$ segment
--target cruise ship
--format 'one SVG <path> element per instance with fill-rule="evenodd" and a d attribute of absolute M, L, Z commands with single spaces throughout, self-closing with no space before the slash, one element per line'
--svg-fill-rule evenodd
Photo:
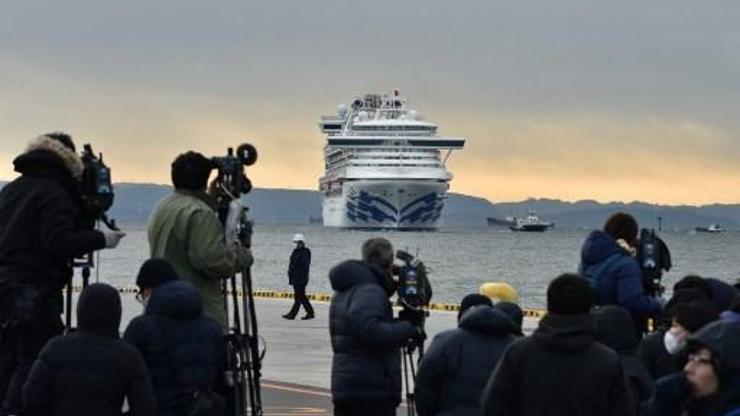
<path fill-rule="evenodd" d="M 318 183 L 323 196 L 323 225 L 330 227 L 414 230 L 434 230 L 440 226 L 452 174 L 444 166 L 453 150 L 462 149 L 465 143 L 463 138 L 437 137 L 437 125 L 422 119 L 417 111 L 411 107 L 397 89 L 388 94 L 367 94 L 354 100 L 348 105 L 340 105 L 336 115 L 321 117 L 320 130 L 327 135 L 325 150 L 325 173 Z"/>

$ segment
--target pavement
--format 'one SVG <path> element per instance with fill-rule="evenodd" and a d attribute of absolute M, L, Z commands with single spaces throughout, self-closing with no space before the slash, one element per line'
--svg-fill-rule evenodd
<path fill-rule="evenodd" d="M 259 334 L 262 339 L 261 345 L 267 349 L 262 365 L 262 391 L 265 414 L 270 416 L 287 415 L 332 415 L 330 384 L 332 352 L 328 324 L 329 302 L 312 301 L 315 311 L 315 320 L 287 320 L 281 317 L 291 308 L 292 299 L 258 299 L 255 303 L 259 325 Z M 457 312 L 432 311 L 426 323 L 426 329 L 428 336 L 427 347 L 436 333 L 456 327 Z M 134 299 L 134 294 L 122 293 L 124 311 L 122 331 L 128 321 L 141 312 L 142 307 Z M 538 321 L 533 318 L 524 318 L 524 333 L 531 333 Z M 403 403 L 398 410 L 399 415 L 408 413 Z"/>

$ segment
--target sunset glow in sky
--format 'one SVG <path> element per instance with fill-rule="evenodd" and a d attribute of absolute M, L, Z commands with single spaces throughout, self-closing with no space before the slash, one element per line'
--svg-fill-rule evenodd
<path fill-rule="evenodd" d="M 169 183 L 169 162 L 179 153 L 191 149 L 210 155 L 223 154 L 226 146 L 249 140 L 259 148 L 260 160 L 248 173 L 257 187 L 315 189 L 323 170 L 323 137 L 316 126 L 321 115 L 334 114 L 337 105 L 366 92 L 385 92 L 398 87 L 427 119 L 438 124 L 440 135 L 468 138 L 466 148 L 452 155 L 448 167 L 455 174 L 451 191 L 484 197 L 494 202 L 536 197 L 633 201 L 675 204 L 740 203 L 740 39 L 740 4 L 728 1 L 704 2 L 661 0 L 651 2 L 549 1 L 520 2 L 477 0 L 455 2 L 436 0 L 353 2 L 335 0 L 250 2 L 236 1 L 74 1 L 43 5 L 11 0 L 0 7 L 0 179 L 13 179 L 12 160 L 36 134 L 60 129 L 72 134 L 78 144 L 89 141 L 104 154 L 116 181 Z"/>

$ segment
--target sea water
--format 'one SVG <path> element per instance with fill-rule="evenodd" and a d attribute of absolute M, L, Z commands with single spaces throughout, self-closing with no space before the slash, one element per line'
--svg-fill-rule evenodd
<path fill-rule="evenodd" d="M 343 260 L 359 258 L 362 242 L 370 237 L 381 236 L 389 239 L 396 249 L 403 249 L 418 257 L 428 267 L 434 291 L 433 300 L 439 302 L 458 302 L 466 294 L 476 292 L 480 284 L 487 282 L 506 282 L 518 289 L 522 306 L 536 308 L 544 308 L 548 282 L 561 273 L 577 271 L 581 246 L 589 231 L 585 229 L 552 229 L 542 233 L 516 233 L 506 229 L 491 227 L 443 229 L 435 232 L 366 231 L 325 228 L 319 225 L 264 225 L 256 224 L 253 239 L 253 251 L 255 262 L 252 272 L 255 289 L 289 290 L 287 271 L 289 258 L 294 245 L 291 240 L 294 233 L 303 233 L 312 252 L 312 259 L 308 292 L 332 293 L 328 273 L 332 267 Z M 674 266 L 664 277 L 664 285 L 670 288 L 675 281 L 688 274 L 716 277 L 734 284 L 740 276 L 740 232 L 713 234 L 671 231 L 659 233 L 670 249 Z M 136 274 L 141 263 L 148 258 L 148 247 L 145 224 L 128 224 L 121 227 L 128 233 L 117 249 L 101 251 L 98 263 L 99 269 L 93 270 L 91 279 L 109 283 L 117 287 L 133 287 Z"/>

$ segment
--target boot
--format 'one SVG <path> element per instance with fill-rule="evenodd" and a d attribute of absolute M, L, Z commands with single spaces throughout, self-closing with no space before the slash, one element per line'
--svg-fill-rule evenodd
<path fill-rule="evenodd" d="M 282 314 L 282 318 L 289 320 L 294 320 L 296 315 L 288 313 L 283 315 Z"/>
<path fill-rule="evenodd" d="M 308 314 L 299 319 L 304 320 L 310 320 L 315 318 L 314 314 Z"/>

